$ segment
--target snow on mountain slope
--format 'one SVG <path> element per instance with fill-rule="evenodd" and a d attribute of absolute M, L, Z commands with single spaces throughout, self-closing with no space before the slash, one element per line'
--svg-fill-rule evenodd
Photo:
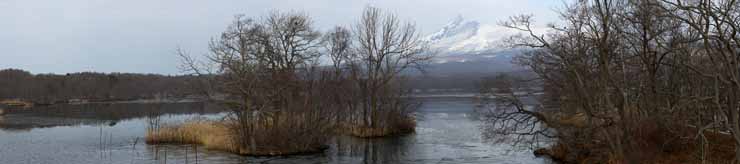
<path fill-rule="evenodd" d="M 434 63 L 459 62 L 468 62 L 474 60 L 479 60 L 489 58 L 493 58 L 497 53 L 506 51 L 510 54 L 510 49 L 505 48 L 504 44 L 504 40 L 510 36 L 517 34 L 519 31 L 496 25 L 482 25 L 476 21 L 466 21 L 462 16 L 458 16 L 440 30 L 424 38 L 429 45 L 431 50 L 438 53 Z"/>
<path fill-rule="evenodd" d="M 526 49 L 516 48 L 510 48 L 505 46 L 505 40 L 511 36 L 523 33 L 517 30 L 495 25 L 482 24 L 476 21 L 465 20 L 462 16 L 457 16 L 449 23 L 437 31 L 423 38 L 424 41 L 429 44 L 430 50 L 436 54 L 431 63 L 427 69 L 427 74 L 437 76 L 450 76 L 470 74 L 481 75 L 486 75 L 491 73 L 517 71 L 525 68 L 512 63 L 513 57 L 521 54 Z"/>
<path fill-rule="evenodd" d="M 509 29 L 501 26 L 482 24 L 476 21 L 466 21 L 462 16 L 457 16 L 449 23 L 437 31 L 423 38 L 428 44 L 432 52 L 436 53 L 436 56 L 432 59 L 432 63 L 428 65 L 423 73 L 416 71 L 409 71 L 408 75 L 414 75 L 412 81 L 413 87 L 420 90 L 451 89 L 462 89 L 468 91 L 476 91 L 475 82 L 482 78 L 494 75 L 503 72 L 511 72 L 520 73 L 525 72 L 526 68 L 512 63 L 513 57 L 522 54 L 526 49 L 517 48 L 513 49 L 505 46 L 504 40 L 521 32 L 513 29 Z"/>

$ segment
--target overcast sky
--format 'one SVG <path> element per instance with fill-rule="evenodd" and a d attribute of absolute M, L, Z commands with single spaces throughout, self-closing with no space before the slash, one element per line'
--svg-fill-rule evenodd
<path fill-rule="evenodd" d="M 534 14 L 539 26 L 557 19 L 554 10 L 562 5 L 561 0 L 196 0 L 0 0 L 0 69 L 9 68 L 18 68 L 37 73 L 63 73 L 87 71 L 179 74 L 178 66 L 179 60 L 173 50 L 179 46 L 195 54 L 206 53 L 208 39 L 218 35 L 228 25 L 235 14 L 244 14 L 248 16 L 260 16 L 272 10 L 292 10 L 308 12 L 313 18 L 316 26 L 322 30 L 338 25 L 348 26 L 355 22 L 365 6 L 370 5 L 398 14 L 401 18 L 414 22 L 426 34 L 436 31 L 457 15 L 486 24 L 495 24 L 511 15 L 522 14 Z"/>

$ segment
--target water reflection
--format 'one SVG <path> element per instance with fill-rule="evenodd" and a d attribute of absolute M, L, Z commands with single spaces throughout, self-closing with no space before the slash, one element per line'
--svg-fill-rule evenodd
<path fill-rule="evenodd" d="M 333 148 L 330 155 L 334 158 L 348 158 L 344 160 L 350 160 L 354 159 L 366 164 L 397 163 L 403 160 L 403 157 L 408 155 L 410 151 L 410 145 L 414 143 L 414 136 L 405 136 L 400 138 L 388 139 L 367 139 L 345 136 L 341 136 L 334 139 L 332 144 Z"/>
<path fill-rule="evenodd" d="M 213 104 L 201 102 L 188 102 L 186 103 L 112 103 L 105 104 L 101 103 L 76 105 L 66 104 L 36 107 L 28 109 L 21 109 L 7 110 L 5 115 L 0 115 L 0 129 L 8 131 L 27 131 L 33 128 L 39 128 L 60 126 L 83 125 L 94 125 L 115 126 L 119 121 L 148 116 L 159 116 L 167 114 L 173 115 L 184 114 L 212 114 L 225 111 Z"/>
<path fill-rule="evenodd" d="M 285 163 L 328 163 L 332 164 L 359 163 L 371 164 L 392 163 L 547 163 L 544 159 L 535 158 L 529 151 L 509 151 L 510 147 L 506 145 L 493 145 L 484 143 L 479 130 L 480 125 L 469 99 L 459 98 L 452 99 L 435 98 L 423 100 L 425 103 L 417 114 L 419 118 L 416 133 L 406 136 L 371 139 L 365 139 L 338 135 L 329 141 L 329 148 L 325 153 L 310 155 L 272 157 L 248 157 L 219 151 L 207 150 L 201 146 L 191 145 L 145 145 L 142 140 L 148 123 L 147 115 L 161 115 L 162 122 L 177 122 L 198 117 L 217 119 L 223 117 L 225 113 L 213 114 L 222 110 L 211 110 L 207 104 L 165 104 L 152 106 L 135 104 L 79 107 L 63 107 L 39 109 L 4 116 L 0 122 L 23 125 L 22 131 L 12 131 L 6 126 L 0 129 L 0 164 L 29 163 L 90 163 L 139 164 L 174 163 L 223 164 L 256 163 L 280 164 Z M 21 118 L 44 119 L 52 120 L 25 121 Z M 80 126 L 59 126 L 69 124 Z M 45 128 L 32 128 L 50 125 Z"/>

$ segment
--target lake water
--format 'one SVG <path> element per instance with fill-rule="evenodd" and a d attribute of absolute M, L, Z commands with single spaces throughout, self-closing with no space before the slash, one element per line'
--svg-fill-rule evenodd
<path fill-rule="evenodd" d="M 407 136 L 375 139 L 363 139 L 351 137 L 335 137 L 329 141 L 330 148 L 323 154 L 275 157 L 248 157 L 217 151 L 209 151 L 193 145 L 147 145 L 143 143 L 143 138 L 149 120 L 146 116 L 159 118 L 165 122 L 179 122 L 197 117 L 204 117 L 216 119 L 224 115 L 218 110 L 214 110 L 212 106 L 197 103 L 160 105 L 150 104 L 127 104 L 103 106 L 90 105 L 72 112 L 61 112 L 75 107 L 65 107 L 57 109 L 40 109 L 23 113 L 0 116 L 0 164 L 82 164 L 86 163 L 97 164 L 109 163 L 122 164 L 141 163 L 148 164 L 171 163 L 225 164 L 240 163 L 504 163 L 550 163 L 547 159 L 533 157 L 531 150 L 512 149 L 511 145 L 486 143 L 481 137 L 479 127 L 480 123 L 470 98 L 458 97 L 454 98 L 435 97 L 418 99 L 424 103 L 417 113 L 418 121 L 416 133 Z"/>

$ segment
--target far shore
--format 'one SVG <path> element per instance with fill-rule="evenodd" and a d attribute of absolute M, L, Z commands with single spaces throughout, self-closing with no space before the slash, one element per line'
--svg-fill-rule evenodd
<path fill-rule="evenodd" d="M 108 99 L 98 100 L 76 99 L 72 99 L 65 101 L 59 101 L 51 103 L 45 103 L 24 101 L 24 100 L 13 99 L 0 101 L 0 109 L 22 109 L 31 108 L 37 106 L 67 105 L 73 105 L 96 104 L 117 104 L 132 103 L 136 104 L 163 103 L 182 103 L 203 102 L 208 101 L 204 99 L 188 98 L 169 98 L 167 99 Z"/>

